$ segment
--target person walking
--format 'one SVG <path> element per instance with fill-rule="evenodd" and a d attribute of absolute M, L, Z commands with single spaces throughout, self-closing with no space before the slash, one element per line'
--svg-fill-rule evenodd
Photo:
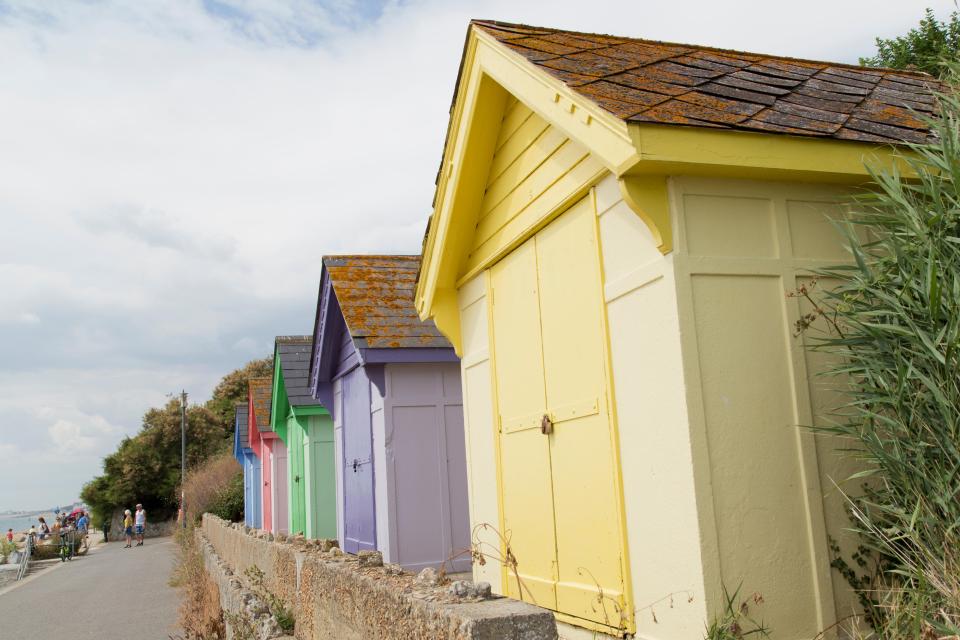
<path fill-rule="evenodd" d="M 87 539 L 89 524 L 89 518 L 86 512 L 82 512 L 77 519 L 76 524 L 77 534 L 79 538 L 79 544 L 82 544 L 86 549 L 88 546 L 88 539 Z"/>
<path fill-rule="evenodd" d="M 13 542 L 14 536 L 13 529 L 9 528 L 6 534 L 7 541 L 9 542 Z"/>
<path fill-rule="evenodd" d="M 135 523 L 137 539 L 137 546 L 143 546 L 144 542 L 144 534 L 146 522 L 146 513 L 141 503 L 136 505 Z"/>
<path fill-rule="evenodd" d="M 51 530 L 43 516 L 38 517 L 39 527 L 39 539 L 42 540 L 49 538 L 51 533 Z"/>
<path fill-rule="evenodd" d="M 126 544 L 124 548 L 132 548 L 133 530 L 133 518 L 129 509 L 124 510 L 124 518 L 123 523 L 124 533 L 126 540 Z"/>
<path fill-rule="evenodd" d="M 89 519 L 86 513 L 82 512 L 79 516 L 76 522 L 76 527 L 80 534 L 86 536 L 89 525 Z"/>

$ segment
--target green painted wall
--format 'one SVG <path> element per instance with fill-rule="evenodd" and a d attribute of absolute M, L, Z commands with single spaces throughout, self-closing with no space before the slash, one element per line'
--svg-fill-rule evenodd
<path fill-rule="evenodd" d="M 325 411 L 321 414 L 306 416 L 307 429 L 303 431 L 302 447 L 305 471 L 305 500 L 307 507 L 305 515 L 306 535 L 311 538 L 336 538 L 336 503 L 333 420 Z"/>
<path fill-rule="evenodd" d="M 303 443 L 304 439 L 304 430 L 297 416 L 291 411 L 287 418 L 286 441 L 288 449 L 289 488 L 288 493 L 289 506 L 288 510 L 289 530 L 292 535 L 302 534 L 309 535 L 307 531 L 306 520 L 307 507 L 306 502 L 306 475 Z"/>
<path fill-rule="evenodd" d="M 272 428 L 284 442 L 288 451 L 288 529 L 292 536 L 302 532 L 307 538 L 336 538 L 335 468 L 332 419 L 326 409 L 319 405 L 291 407 L 285 386 L 279 358 L 275 357 L 273 400 L 271 419 Z"/>

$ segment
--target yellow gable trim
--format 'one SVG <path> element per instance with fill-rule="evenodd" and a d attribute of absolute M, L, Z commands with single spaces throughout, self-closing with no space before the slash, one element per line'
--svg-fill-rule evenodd
<path fill-rule="evenodd" d="M 482 70 L 510 93 L 568 136 L 591 150 L 598 160 L 617 175 L 625 171 L 639 159 L 626 123 L 586 98 L 574 92 L 561 81 L 543 72 L 517 53 L 504 46 L 489 34 L 474 28 L 473 32 L 479 41 L 478 62 Z"/>
<path fill-rule="evenodd" d="M 416 296 L 416 305 L 421 318 L 432 318 L 458 351 L 460 347 L 454 336 L 459 330 L 443 319 L 457 317 L 449 309 L 438 314 L 439 290 L 454 289 L 463 259 L 469 250 L 469 242 L 486 179 L 495 140 L 488 134 L 498 126 L 508 91 L 568 137 L 589 149 L 592 156 L 611 171 L 619 175 L 637 162 L 638 156 L 625 123 L 588 100 L 574 93 L 559 80 L 541 72 L 520 56 L 473 26 L 468 36 L 456 102 L 453 107 L 445 152 L 436 194 L 434 212 L 424 245 L 423 258 Z"/>

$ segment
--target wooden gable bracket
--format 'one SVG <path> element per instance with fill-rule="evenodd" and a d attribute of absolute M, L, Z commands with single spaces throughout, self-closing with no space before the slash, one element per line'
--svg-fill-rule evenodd
<path fill-rule="evenodd" d="M 650 230 L 661 254 L 667 254 L 673 250 L 672 224 L 671 220 L 666 175 L 626 175 L 620 177 L 618 181 L 622 197 L 633 212 L 637 214 Z"/>

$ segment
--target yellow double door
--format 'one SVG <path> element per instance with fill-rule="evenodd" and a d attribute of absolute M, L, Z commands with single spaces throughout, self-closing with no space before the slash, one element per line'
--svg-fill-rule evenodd
<path fill-rule="evenodd" d="M 507 595 L 529 601 L 569 616 L 617 629 L 629 627 L 632 616 L 625 612 L 624 558 L 615 431 L 609 413 L 605 324 L 596 224 L 591 198 L 585 198 L 491 268 L 492 326 L 498 412 L 502 531 L 517 565 L 506 570 L 505 583 Z"/>

